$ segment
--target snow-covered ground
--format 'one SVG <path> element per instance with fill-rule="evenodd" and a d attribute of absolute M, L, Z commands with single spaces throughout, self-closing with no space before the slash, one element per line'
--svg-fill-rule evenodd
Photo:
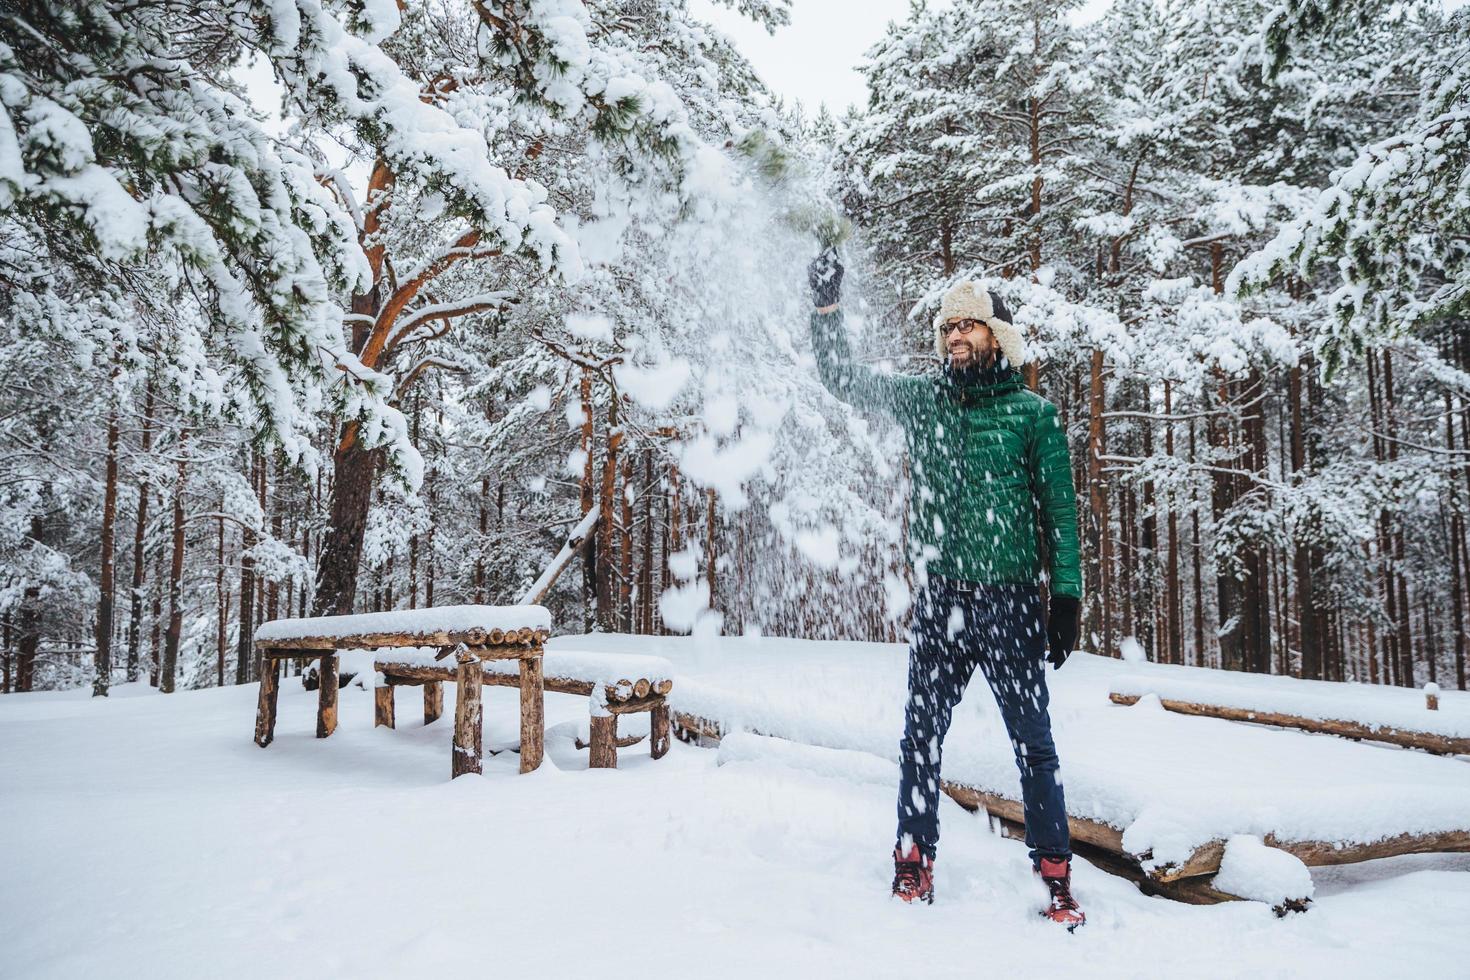
<path fill-rule="evenodd" d="M 451 712 L 427 729 L 418 722 L 416 691 L 399 692 L 400 730 L 372 729 L 372 693 L 352 686 L 342 692 L 339 730 L 325 742 L 313 738 L 315 696 L 290 680 L 283 685 L 276 742 L 264 751 L 251 742 L 254 686 L 159 696 L 131 684 L 104 703 L 81 691 L 0 697 L 0 976 L 437 976 L 459 968 L 516 976 L 860 977 L 1013 975 L 1138 976 L 1450 976 L 1462 973 L 1464 924 L 1470 914 L 1470 856 L 1418 856 L 1315 871 L 1316 903 L 1309 913 L 1279 920 L 1257 902 L 1194 908 L 1140 895 L 1132 885 L 1078 861 L 1075 887 L 1089 914 L 1088 926 L 1072 937 L 1036 917 L 1041 898 L 1021 845 L 990 835 L 985 822 L 945 800 L 936 905 L 910 909 L 888 899 L 895 796 L 876 768 L 821 770 L 770 752 L 715 751 L 675 743 L 669 757 L 652 763 L 643 745 L 621 751 L 618 771 L 590 771 L 569 737 L 588 709 L 583 698 L 548 695 L 547 764 L 523 777 L 508 752 L 487 759 L 484 776 L 448 780 Z M 505 745 L 516 738 L 515 691 L 486 689 L 486 746 Z M 640 645 L 714 679 L 726 658 L 683 640 Z M 1182 724 L 1203 746 L 1228 723 L 1166 716 Z M 789 645 L 860 663 L 863 645 Z M 1354 744 L 1355 751 L 1425 761 L 1421 754 Z M 610 645 L 572 638 L 566 647 Z"/>

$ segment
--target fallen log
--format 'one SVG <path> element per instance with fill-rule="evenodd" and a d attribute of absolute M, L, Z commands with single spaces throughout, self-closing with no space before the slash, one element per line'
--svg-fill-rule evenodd
<path fill-rule="evenodd" d="M 627 748 L 639 744 L 648 736 L 644 735 L 621 735 L 616 738 L 615 742 L 616 748 Z M 589 748 L 592 743 L 583 741 L 579 735 L 574 740 L 574 746 L 579 750 L 585 750 Z"/>
<path fill-rule="evenodd" d="M 1371 725 L 1340 719 L 1315 719 L 1295 715 L 1262 711 L 1219 705 L 1160 698 L 1161 705 L 1168 711 L 1189 715 L 1255 723 L 1351 738 L 1378 741 L 1445 755 L 1470 754 L 1470 738 L 1457 738 L 1426 732 Z M 1121 706 L 1134 705 L 1141 695 L 1110 693 L 1110 701 Z"/>

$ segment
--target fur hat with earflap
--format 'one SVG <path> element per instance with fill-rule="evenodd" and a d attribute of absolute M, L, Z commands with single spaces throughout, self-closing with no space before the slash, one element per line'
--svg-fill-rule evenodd
<path fill-rule="evenodd" d="M 982 321 L 991 331 L 1002 353 L 1011 366 L 1018 368 L 1025 362 L 1027 355 L 1025 341 L 1021 330 L 1010 322 L 1010 315 L 1000 296 L 970 280 L 962 280 L 946 292 L 934 321 L 937 353 L 942 360 L 948 357 L 947 336 L 943 326 L 951 319 L 968 318 Z"/>

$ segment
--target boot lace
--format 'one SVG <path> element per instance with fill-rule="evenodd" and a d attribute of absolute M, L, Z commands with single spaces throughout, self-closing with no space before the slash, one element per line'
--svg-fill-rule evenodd
<path fill-rule="evenodd" d="M 915 893 L 920 889 L 922 864 L 920 861 L 897 860 L 895 864 L 895 876 L 893 886 L 894 892 Z"/>
<path fill-rule="evenodd" d="M 1057 877 L 1044 877 L 1044 881 L 1049 889 L 1051 896 L 1052 908 L 1070 911 L 1077 911 L 1079 907 L 1070 890 L 1070 885 L 1067 878 Z"/>

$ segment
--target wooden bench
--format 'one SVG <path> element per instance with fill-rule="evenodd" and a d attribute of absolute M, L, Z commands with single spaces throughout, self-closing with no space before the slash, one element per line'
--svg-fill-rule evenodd
<path fill-rule="evenodd" d="M 255 647 L 262 659 L 255 741 L 264 748 L 273 740 L 277 708 L 279 666 L 286 660 L 319 660 L 318 739 L 333 734 L 337 721 L 339 651 L 434 647 L 438 660 L 452 657 L 453 667 L 442 665 L 460 685 L 453 742 L 451 776 L 481 772 L 482 718 L 480 691 L 485 663 L 516 664 L 511 684 L 520 690 L 521 740 L 520 772 L 538 769 L 544 752 L 544 691 L 542 669 L 543 648 L 550 631 L 550 614 L 541 606 L 454 606 L 369 614 L 270 621 L 262 625 L 255 633 Z M 442 711 L 442 699 L 431 704 L 426 690 L 426 715 Z"/>
<path fill-rule="evenodd" d="M 650 754 L 653 759 L 662 758 L 669 749 L 670 719 L 666 697 L 672 689 L 671 666 L 663 658 L 629 655 L 553 651 L 543 655 L 543 690 L 589 698 L 590 726 L 589 742 L 576 744 L 590 750 L 589 768 L 617 768 L 617 749 L 637 744 L 643 736 L 618 738 L 618 724 L 620 716 L 647 712 L 650 720 Z M 396 728 L 395 687 L 423 685 L 424 723 L 429 725 L 442 714 L 443 682 L 465 683 L 458 671 L 438 662 L 432 651 L 405 651 L 379 655 L 376 660 L 375 725 Z M 476 685 L 517 686 L 518 678 L 504 662 L 484 661 Z"/>

